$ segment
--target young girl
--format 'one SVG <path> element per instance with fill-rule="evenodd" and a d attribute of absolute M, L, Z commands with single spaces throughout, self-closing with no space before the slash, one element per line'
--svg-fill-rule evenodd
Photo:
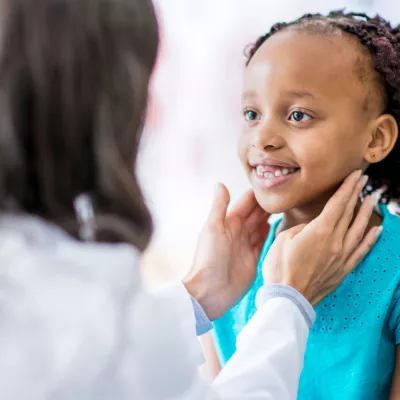
<path fill-rule="evenodd" d="M 400 342 L 400 245 L 400 218 L 389 213 L 385 203 L 400 194 L 400 148 L 398 137 L 400 118 L 400 28 L 394 28 L 380 17 L 370 18 L 363 14 L 332 12 L 328 16 L 306 15 L 291 23 L 278 23 L 251 48 L 246 70 L 243 100 L 244 128 L 239 143 L 240 158 L 254 188 L 258 202 L 268 212 L 284 214 L 274 225 L 260 257 L 256 281 L 245 297 L 233 308 L 215 323 L 215 336 L 222 365 L 234 354 L 236 338 L 255 312 L 255 294 L 263 281 L 262 272 L 263 262 L 276 235 L 282 231 L 315 218 L 344 177 L 354 168 L 361 168 L 371 177 L 365 191 L 386 187 L 383 200 L 370 221 L 370 226 L 383 224 L 383 234 L 369 255 L 343 283 L 340 287 L 317 306 L 317 319 L 310 334 L 298 395 L 299 399 L 325 399 L 356 400 L 380 399 L 400 396 L 400 351 L 395 348 Z"/>

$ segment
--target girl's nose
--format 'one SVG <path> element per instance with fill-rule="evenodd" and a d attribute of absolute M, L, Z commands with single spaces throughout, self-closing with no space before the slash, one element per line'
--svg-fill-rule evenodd
<path fill-rule="evenodd" d="M 251 141 L 251 145 L 259 150 L 269 150 L 278 149 L 284 146 L 285 142 L 283 135 L 279 133 L 281 131 L 272 120 L 265 120 L 260 123 L 257 128 L 254 132 Z"/>

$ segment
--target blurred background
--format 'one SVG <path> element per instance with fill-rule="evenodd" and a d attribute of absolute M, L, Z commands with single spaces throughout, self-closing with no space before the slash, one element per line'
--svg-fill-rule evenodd
<path fill-rule="evenodd" d="M 150 108 L 140 162 L 140 176 L 149 205 L 154 216 L 156 229 L 152 244 L 142 260 L 143 271 L 148 285 L 155 286 L 182 277 L 190 267 L 196 243 L 196 238 L 209 211 L 215 182 L 220 181 L 228 186 L 233 200 L 249 187 L 236 155 L 236 143 L 242 123 L 240 103 L 245 46 L 267 32 L 273 23 L 295 19 L 305 13 L 326 12 L 337 9 L 345 8 L 349 11 L 365 12 L 371 14 L 378 13 L 393 23 L 400 23 L 400 2 L 396 0 L 307 0 L 154 0 L 160 23 L 161 45 L 158 63 L 152 81 Z"/>

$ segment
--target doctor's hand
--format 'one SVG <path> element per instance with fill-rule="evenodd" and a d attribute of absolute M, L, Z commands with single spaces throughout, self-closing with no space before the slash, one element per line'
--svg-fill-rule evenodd
<path fill-rule="evenodd" d="M 211 321 L 218 318 L 241 299 L 254 281 L 256 273 L 256 266 L 260 252 L 269 230 L 268 219 L 269 215 L 260 207 L 256 201 L 253 190 L 248 191 L 229 212 L 227 211 L 230 200 L 229 192 L 224 185 L 218 184 L 211 212 L 200 234 L 193 264 L 190 272 L 183 282 L 189 292 L 200 304 Z"/>
<path fill-rule="evenodd" d="M 360 171 L 356 171 L 349 176 L 327 204 L 321 214 L 309 224 L 297 226 L 278 235 L 263 264 L 264 284 L 275 283 L 285 284 L 292 287 L 305 296 L 310 303 L 314 306 L 333 290 L 337 288 L 346 276 L 355 268 L 374 245 L 381 231 L 381 227 L 373 227 L 366 233 L 373 210 L 373 203 L 371 198 L 367 196 L 355 217 L 354 216 L 360 193 L 366 182 L 366 177 L 362 177 Z"/>

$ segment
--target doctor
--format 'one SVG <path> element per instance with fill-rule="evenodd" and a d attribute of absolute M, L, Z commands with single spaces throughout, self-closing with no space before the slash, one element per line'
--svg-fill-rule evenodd
<path fill-rule="evenodd" d="M 297 227 L 278 236 L 264 263 L 265 286 L 258 293 L 258 310 L 239 338 L 237 352 L 213 383 L 203 381 L 197 372 L 202 356 L 197 337 L 211 328 L 210 321 L 220 316 L 243 296 L 254 279 L 256 262 L 268 229 L 265 215 L 250 190 L 229 213 L 229 194 L 224 186 L 219 185 L 210 215 L 201 234 L 191 271 L 183 281 L 152 295 L 144 289 L 140 274 L 140 257 L 151 237 L 151 219 L 132 167 L 136 162 L 147 98 L 148 84 L 156 58 L 158 41 L 155 13 L 150 0 L 2 0 L 1 8 L 0 105 L 0 399 L 19 400 L 206 400 L 295 399 L 308 333 L 315 317 L 313 307 L 341 282 L 373 245 L 380 231 L 366 229 L 373 204 L 366 200 L 353 219 L 358 196 L 365 182 L 359 170 L 352 173 L 329 202 L 320 216 L 308 225 Z"/>

